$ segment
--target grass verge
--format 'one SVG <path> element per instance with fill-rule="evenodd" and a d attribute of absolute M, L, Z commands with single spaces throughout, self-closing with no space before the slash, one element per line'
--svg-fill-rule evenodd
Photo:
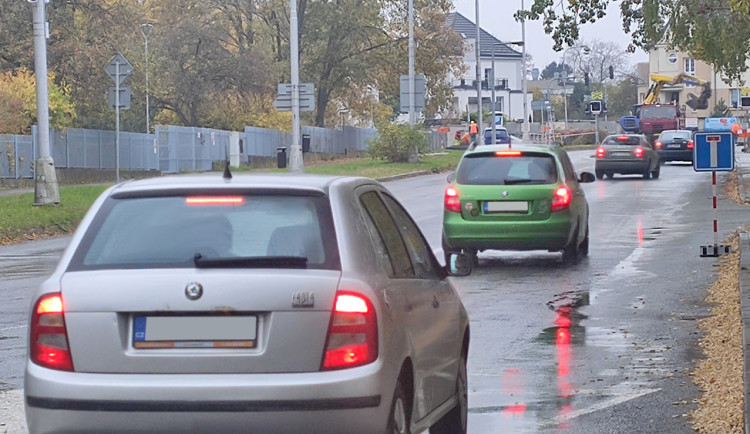
<path fill-rule="evenodd" d="M 33 206 L 34 198 L 33 193 L 27 193 L 0 197 L 0 245 L 6 245 L 69 232 L 73 231 L 95 200 L 109 186 L 105 185 L 85 185 L 87 186 L 60 187 L 60 206 Z M 450 150 L 446 152 L 422 156 L 418 163 L 389 163 L 384 161 L 368 159 L 353 159 L 340 162 L 324 162 L 304 167 L 306 173 L 319 174 L 355 175 L 369 177 L 374 179 L 425 171 L 437 173 L 454 169 L 464 151 Z M 259 169 L 254 171 L 285 173 L 289 169 Z"/>

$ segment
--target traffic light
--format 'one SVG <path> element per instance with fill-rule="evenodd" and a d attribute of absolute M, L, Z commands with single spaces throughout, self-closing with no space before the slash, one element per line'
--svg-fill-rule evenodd
<path fill-rule="evenodd" d="M 602 101 L 591 101 L 589 105 L 590 110 L 591 114 L 596 115 L 600 114 L 602 111 Z"/>
<path fill-rule="evenodd" d="M 613 66 L 610 65 L 609 68 L 609 77 L 610 79 L 614 79 L 614 70 Z"/>
<path fill-rule="evenodd" d="M 585 86 L 589 87 L 589 76 L 588 72 L 585 72 L 584 75 L 584 82 Z"/>

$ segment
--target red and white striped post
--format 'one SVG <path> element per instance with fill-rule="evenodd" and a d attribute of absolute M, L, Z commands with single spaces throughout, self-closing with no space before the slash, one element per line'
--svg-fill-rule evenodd
<path fill-rule="evenodd" d="M 713 206 L 713 241 L 714 256 L 719 256 L 718 231 L 718 221 L 717 200 L 717 196 L 716 171 L 712 171 L 712 192 L 713 196 L 712 200 Z"/>

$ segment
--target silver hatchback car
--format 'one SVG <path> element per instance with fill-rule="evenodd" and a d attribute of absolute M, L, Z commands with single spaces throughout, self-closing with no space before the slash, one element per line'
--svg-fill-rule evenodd
<path fill-rule="evenodd" d="M 253 432 L 364 433 L 405 432 L 460 433 L 466 431 L 469 328 L 467 313 L 448 275 L 468 275 L 472 269 L 468 256 L 455 254 L 447 267 L 441 267 L 414 221 L 384 186 L 367 178 L 302 175 L 242 175 L 229 179 L 214 174 L 168 177 L 129 182 L 109 188 L 94 204 L 75 233 L 54 274 L 41 285 L 34 297 L 29 330 L 29 350 L 25 376 L 26 417 L 31 433 L 132 432 Z"/>

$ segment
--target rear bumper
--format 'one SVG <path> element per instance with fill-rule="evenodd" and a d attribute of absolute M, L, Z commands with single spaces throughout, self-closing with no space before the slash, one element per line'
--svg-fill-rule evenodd
<path fill-rule="evenodd" d="M 595 170 L 598 171 L 609 172 L 621 174 L 642 174 L 649 166 L 648 160 L 614 160 L 610 161 L 606 160 L 596 160 L 595 165 Z"/>
<path fill-rule="evenodd" d="M 693 150 L 660 150 L 656 152 L 658 152 L 661 161 L 686 161 L 693 162 Z"/>
<path fill-rule="evenodd" d="M 128 374 L 91 374 L 54 371 L 27 363 L 25 382 L 26 416 L 31 433 L 132 432 L 332 432 L 384 432 L 387 419 L 392 391 L 392 381 L 382 373 L 382 363 L 378 361 L 370 365 L 341 371 L 290 374 L 152 375 Z"/>
<path fill-rule="evenodd" d="M 463 249 L 522 250 L 546 250 L 553 251 L 562 250 L 568 242 L 572 234 L 573 225 L 569 210 L 557 213 L 553 213 L 548 220 L 525 222 L 501 222 L 473 221 L 465 220 L 457 213 L 445 213 L 443 227 L 446 243 L 449 248 L 457 250 Z"/>

